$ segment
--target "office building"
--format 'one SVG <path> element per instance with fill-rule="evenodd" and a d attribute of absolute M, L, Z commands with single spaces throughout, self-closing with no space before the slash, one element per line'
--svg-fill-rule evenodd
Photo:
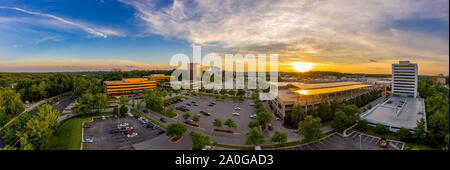
<path fill-rule="evenodd" d="M 417 64 L 410 63 L 409 61 L 401 61 L 397 64 L 392 64 L 392 94 L 397 96 L 409 96 L 414 97 L 414 98 L 418 96 L 417 91 L 418 78 L 417 73 L 418 75 L 418 69 Z"/>

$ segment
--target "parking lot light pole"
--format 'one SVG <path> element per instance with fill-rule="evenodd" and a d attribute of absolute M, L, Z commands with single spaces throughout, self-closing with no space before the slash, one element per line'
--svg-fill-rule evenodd
<path fill-rule="evenodd" d="M 360 139 L 360 150 L 362 150 L 362 135 L 361 134 L 359 135 Z"/>

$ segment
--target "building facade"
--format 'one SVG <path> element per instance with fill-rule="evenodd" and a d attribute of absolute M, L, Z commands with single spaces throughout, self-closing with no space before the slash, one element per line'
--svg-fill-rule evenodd
<path fill-rule="evenodd" d="M 280 117 L 284 117 L 287 113 L 291 113 L 294 107 L 298 105 L 304 107 L 305 112 L 309 109 L 317 107 L 321 103 L 327 101 L 337 100 L 339 101 L 351 99 L 356 97 L 370 92 L 379 89 L 377 85 L 371 84 L 364 84 L 360 82 L 337 82 L 333 83 L 318 83 L 312 84 L 294 83 L 278 83 L 279 90 L 277 95 L 274 100 L 268 101 L 271 107 Z M 296 86 L 298 88 L 288 88 L 289 84 L 292 86 Z"/>
<path fill-rule="evenodd" d="M 156 87 L 156 81 L 149 80 L 148 78 L 125 78 L 119 81 L 105 81 L 104 84 L 106 91 L 109 96 L 134 93 L 135 92 L 142 91 L 146 89 L 151 89 Z"/>
<path fill-rule="evenodd" d="M 411 63 L 408 61 L 401 61 L 397 64 L 392 64 L 392 94 L 394 95 L 405 96 L 417 97 L 418 96 L 417 92 L 418 76 L 418 69 L 417 64 Z"/>

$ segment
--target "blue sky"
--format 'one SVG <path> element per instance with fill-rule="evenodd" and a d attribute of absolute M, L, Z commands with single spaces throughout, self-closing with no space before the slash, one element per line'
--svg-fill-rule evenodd
<path fill-rule="evenodd" d="M 117 67 L 128 69 L 167 69 L 171 56 L 178 53 L 192 54 L 192 44 L 202 45 L 203 54 L 213 52 L 221 54 L 228 53 L 280 53 L 280 63 L 284 70 L 289 70 L 289 63 L 302 61 L 315 63 L 314 70 L 325 70 L 345 72 L 390 73 L 390 64 L 399 60 L 410 60 L 419 64 L 419 74 L 448 74 L 449 50 L 448 1 L 444 0 L 429 1 L 423 0 L 390 0 L 356 1 L 348 0 L 290 1 L 286 0 L 238 1 L 214 1 L 192 0 L 180 1 L 160 0 L 12 0 L 0 2 L 0 71 L 84 71 L 107 70 Z"/>

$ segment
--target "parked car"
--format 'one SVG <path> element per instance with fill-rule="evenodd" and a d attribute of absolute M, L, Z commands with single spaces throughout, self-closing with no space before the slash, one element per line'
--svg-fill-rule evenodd
<path fill-rule="evenodd" d="M 117 129 L 112 129 L 111 132 L 111 134 L 115 134 L 121 132 Z"/>
<path fill-rule="evenodd" d="M 189 118 L 187 119 L 186 120 L 187 123 L 192 123 L 193 121 L 193 120 Z"/>
<path fill-rule="evenodd" d="M 198 106 L 198 104 L 194 103 L 193 106 Z"/>
<path fill-rule="evenodd" d="M 140 116 L 136 114 L 135 116 L 134 114 L 134 118 L 139 119 L 140 117 Z"/>
<path fill-rule="evenodd" d="M 144 118 L 145 119 L 141 119 L 140 121 L 143 125 L 144 124 L 148 123 L 148 120 Z"/>
<path fill-rule="evenodd" d="M 215 105 L 213 104 L 209 104 L 210 105 L 207 105 L 211 107 Z"/>
<path fill-rule="evenodd" d="M 268 128 L 269 130 L 273 130 L 272 124 L 268 124 Z"/>
<path fill-rule="evenodd" d="M 123 123 L 119 123 L 119 127 L 124 127 L 130 125 L 128 123 L 124 122 Z"/>
<path fill-rule="evenodd" d="M 193 103 L 197 103 L 194 101 L 190 102 Z"/>
<path fill-rule="evenodd" d="M 130 137 L 134 137 L 138 135 L 138 133 L 134 132 L 136 133 L 133 133 L 127 134 L 127 137 L 132 138 Z"/>
<path fill-rule="evenodd" d="M 256 105 L 253 103 L 248 104 L 251 106 L 252 106 Z"/>
<path fill-rule="evenodd" d="M 160 130 L 158 133 L 159 135 L 165 133 L 165 131 L 164 130 Z"/>
<path fill-rule="evenodd" d="M 166 123 L 166 119 L 164 118 L 160 118 L 160 121 L 164 123 Z"/>
<path fill-rule="evenodd" d="M 198 112 L 202 113 L 207 113 L 205 111 L 201 110 L 201 111 Z"/>
<path fill-rule="evenodd" d="M 93 142 L 93 138 L 85 138 L 81 140 L 81 142 L 86 143 L 92 143 Z"/>
<path fill-rule="evenodd" d="M 92 128 L 93 126 L 89 124 L 85 124 L 84 123 L 83 128 Z"/>
<path fill-rule="evenodd" d="M 238 110 L 240 110 L 240 108 L 241 107 L 237 106 L 233 109 Z"/>
<path fill-rule="evenodd" d="M 257 115 L 255 114 L 251 114 L 253 115 L 250 115 L 251 120 L 252 119 L 256 119 Z"/>
<path fill-rule="evenodd" d="M 185 105 L 190 106 L 192 105 L 188 103 Z"/>
<path fill-rule="evenodd" d="M 203 115 L 207 116 L 211 116 L 211 114 L 206 112 L 204 112 Z"/>
<path fill-rule="evenodd" d="M 155 130 L 159 128 L 159 126 L 155 125 L 153 125 L 152 128 L 152 130 Z"/>
<path fill-rule="evenodd" d="M 232 113 L 233 116 L 240 116 L 240 114 L 236 112 Z"/>
<path fill-rule="evenodd" d="M 146 128 L 152 128 L 154 125 L 150 123 L 146 125 Z"/>

